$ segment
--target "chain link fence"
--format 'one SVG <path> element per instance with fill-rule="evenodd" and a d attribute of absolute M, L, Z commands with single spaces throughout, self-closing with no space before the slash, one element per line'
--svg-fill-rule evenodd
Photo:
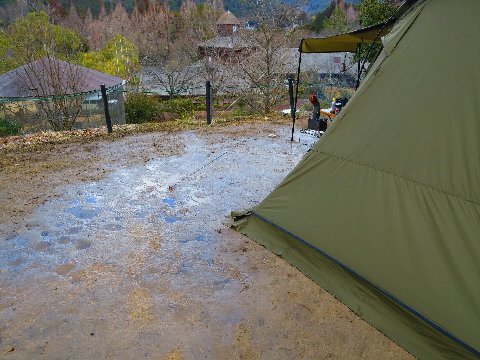
<path fill-rule="evenodd" d="M 0 119 L 7 124 L 11 124 L 14 128 L 18 129 L 17 133 L 23 134 L 49 130 L 66 130 L 92 128 L 105 126 L 105 108 L 100 89 L 94 91 L 69 95 L 40 98 L 0 98 Z M 123 91 L 123 85 L 118 85 L 107 89 L 108 104 L 110 116 L 113 124 L 125 124 L 125 111 Z"/>

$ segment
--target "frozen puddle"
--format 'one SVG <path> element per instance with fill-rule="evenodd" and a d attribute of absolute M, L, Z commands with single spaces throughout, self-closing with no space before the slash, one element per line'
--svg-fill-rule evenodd
<path fill-rule="evenodd" d="M 298 162 L 309 148 L 308 144 L 288 141 L 288 129 L 284 129 L 284 134 L 275 138 L 264 136 L 224 139 L 220 142 L 209 141 L 208 135 L 192 132 L 177 135 L 176 142 L 185 144 L 185 152 L 180 156 L 161 157 L 146 163 L 116 170 L 100 181 L 86 184 L 76 183 L 63 187 L 61 197 L 47 202 L 27 218 L 22 231 L 16 236 L 0 243 L 0 289 L 6 289 L 0 302 L 0 331 L 7 330 L 1 341 L 15 349 L 28 336 L 31 349 L 22 345 L 25 357 L 32 356 L 43 339 L 55 337 L 64 339 L 65 334 L 87 340 L 120 329 L 146 325 L 166 331 L 170 326 L 178 334 L 185 332 L 180 327 L 191 322 L 204 322 L 213 326 L 232 326 L 244 315 L 244 310 L 236 309 L 232 290 L 241 291 L 249 276 L 222 261 L 219 252 L 222 223 L 232 210 L 248 208 L 262 200 Z M 27 318 L 30 313 L 37 313 L 32 331 L 21 325 L 11 326 L 18 315 Z M 15 310 L 1 310 L 10 303 L 15 303 Z"/>

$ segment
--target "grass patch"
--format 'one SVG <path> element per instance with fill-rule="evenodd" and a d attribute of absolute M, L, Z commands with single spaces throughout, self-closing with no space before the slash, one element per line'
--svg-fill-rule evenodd
<path fill-rule="evenodd" d="M 113 134 L 108 134 L 106 127 L 102 127 L 91 129 L 76 130 L 68 131 L 49 131 L 19 136 L 13 136 L 0 138 L 0 153 L 6 153 L 19 150 L 25 152 L 40 150 L 53 145 L 69 143 L 87 143 L 91 141 L 102 140 L 113 140 L 131 135 L 155 132 L 171 132 L 200 129 L 228 126 L 235 126 L 244 124 L 268 122 L 279 124 L 287 124 L 292 120 L 283 118 L 273 113 L 272 116 L 261 116 L 257 115 L 239 116 L 222 116 L 214 117 L 212 124 L 208 126 L 205 119 L 198 119 L 191 115 L 180 117 L 174 121 L 149 122 L 137 124 L 113 125 Z"/>
<path fill-rule="evenodd" d="M 2 118 L 0 118 L 0 137 L 10 136 L 19 134 L 21 130 L 21 125 L 17 124 L 13 122 L 8 119 Z"/>

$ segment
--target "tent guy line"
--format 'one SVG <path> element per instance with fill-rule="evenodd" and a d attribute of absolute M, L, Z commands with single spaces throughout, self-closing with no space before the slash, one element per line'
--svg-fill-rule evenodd
<path fill-rule="evenodd" d="M 179 184 L 195 174 L 209 166 L 221 158 L 229 153 L 233 150 L 237 148 L 241 145 L 246 143 L 245 139 L 241 141 L 239 141 L 230 148 L 211 160 L 202 165 L 196 169 L 192 172 L 185 175 L 179 180 L 176 183 L 169 185 L 168 189 L 169 188 L 174 188 Z"/>

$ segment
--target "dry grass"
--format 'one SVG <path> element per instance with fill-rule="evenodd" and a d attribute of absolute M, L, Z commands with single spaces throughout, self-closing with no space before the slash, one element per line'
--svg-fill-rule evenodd
<path fill-rule="evenodd" d="M 108 134 L 107 130 L 105 126 L 97 128 L 67 131 L 47 131 L 18 136 L 11 136 L 0 139 L 0 153 L 7 153 L 11 151 L 24 151 L 29 152 L 43 149 L 45 146 L 68 143 L 82 142 L 83 143 L 100 139 L 115 139 L 123 137 L 127 135 L 154 132 L 172 132 L 193 129 L 207 128 L 206 120 L 202 119 L 198 119 L 194 117 L 189 117 L 172 121 L 138 124 L 114 125 L 112 134 Z M 267 117 L 259 116 L 225 117 L 216 117 L 210 127 L 238 125 L 249 123 L 255 123 L 269 121 L 276 123 L 287 123 L 289 119 L 275 115 Z"/>

